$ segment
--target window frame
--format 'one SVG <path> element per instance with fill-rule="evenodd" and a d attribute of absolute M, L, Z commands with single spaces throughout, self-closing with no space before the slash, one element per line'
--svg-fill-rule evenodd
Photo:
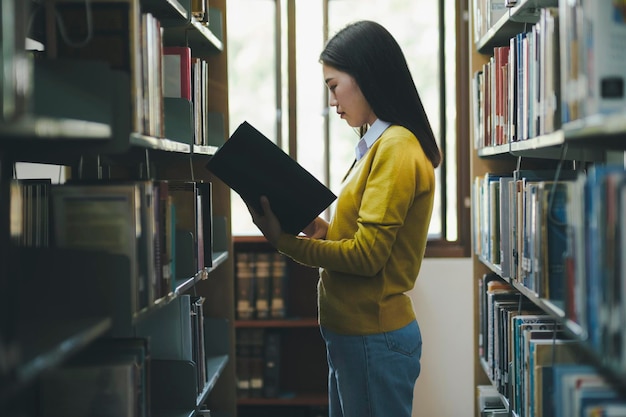
<path fill-rule="evenodd" d="M 456 90 L 455 94 L 456 106 L 455 128 L 456 132 L 456 210 L 458 217 L 456 224 L 457 240 L 451 242 L 445 238 L 447 227 L 447 182 L 446 157 L 439 168 L 442 189 L 439 195 L 441 199 L 441 237 L 428 239 L 425 258 L 455 258 L 471 256 L 471 225 L 470 202 L 471 185 L 469 179 L 470 168 L 469 107 L 469 65 L 468 0 L 455 1 L 455 23 L 453 28 L 456 45 L 455 51 L 456 69 L 455 76 Z M 276 7 L 276 77 L 277 116 L 277 144 L 297 161 L 297 106 L 296 33 L 296 0 L 274 0 Z M 440 148 L 445 157 L 446 146 L 446 134 L 445 47 L 445 19 L 444 12 L 445 0 L 438 0 L 439 8 L 439 26 L 444 29 L 439 31 L 439 75 L 443 85 L 439 108 L 440 116 Z M 330 0 L 321 0 L 323 11 L 323 32 L 324 40 L 328 40 L 328 4 Z M 326 150 L 330 149 L 329 113 L 324 114 L 324 141 Z M 324 151 L 324 175 L 323 182 L 328 183 L 330 176 L 330 159 L 328 151 Z M 287 65 L 287 93 L 285 97 L 282 92 L 284 76 L 281 72 L 285 58 Z M 284 51 L 282 32 L 287 29 L 286 51 Z M 286 13 L 286 28 L 282 27 L 284 22 L 282 13 Z M 288 135 L 288 143 L 283 143 L 284 132 Z M 325 88 L 324 97 L 328 103 L 328 92 Z M 282 120 L 286 116 L 288 120 Z"/>
<path fill-rule="evenodd" d="M 458 221 L 457 222 L 457 241 L 449 241 L 444 238 L 429 239 L 425 256 L 434 258 L 449 257 L 471 257 L 471 218 L 470 207 L 471 193 L 469 177 L 470 169 L 469 104 L 469 49 L 468 26 L 468 0 L 455 1 L 455 38 L 457 47 L 455 52 L 456 68 L 455 80 L 456 84 L 456 152 L 457 181 L 456 200 Z M 446 205 L 446 193 L 442 191 L 442 235 L 445 235 L 446 222 L 445 217 Z M 440 47 L 440 77 L 444 78 L 445 62 L 444 50 Z M 439 0 L 440 12 L 439 18 L 440 26 L 443 26 L 443 14 L 444 0 Z M 445 115 L 445 95 L 439 110 Z M 444 32 L 440 31 L 439 41 L 441 46 L 444 41 Z M 442 120 L 442 130 L 445 139 L 445 116 Z M 445 188 L 445 170 L 443 165 L 442 184 Z M 442 151 L 446 149 L 444 144 Z"/>

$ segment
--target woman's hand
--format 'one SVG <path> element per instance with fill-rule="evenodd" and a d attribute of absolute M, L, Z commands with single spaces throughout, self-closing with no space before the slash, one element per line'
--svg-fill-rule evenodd
<path fill-rule="evenodd" d="M 325 220 L 320 217 L 318 217 L 306 227 L 302 231 L 307 237 L 315 239 L 325 239 L 327 232 L 329 224 Z"/>
<path fill-rule="evenodd" d="M 255 224 L 263 234 L 270 244 L 276 247 L 280 236 L 282 233 L 282 228 L 278 219 L 271 209 L 270 202 L 266 196 L 260 196 L 260 202 L 263 212 L 262 214 L 254 210 L 251 206 L 247 205 L 249 211 Z"/>

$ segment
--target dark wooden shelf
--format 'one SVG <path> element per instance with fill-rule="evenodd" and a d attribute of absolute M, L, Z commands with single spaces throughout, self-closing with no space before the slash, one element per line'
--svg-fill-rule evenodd
<path fill-rule="evenodd" d="M 476 42 L 476 48 L 478 52 L 485 54 L 489 53 L 497 46 L 507 45 L 510 38 L 521 32 L 523 32 L 539 21 L 539 16 L 538 9 L 551 6 L 555 8 L 558 4 L 558 0 L 519 0 L 515 6 L 508 9 L 504 15 Z"/>
<path fill-rule="evenodd" d="M 283 397 L 271 398 L 239 398 L 237 402 L 239 406 L 268 406 L 272 405 L 287 406 L 305 406 L 324 405 L 328 405 L 328 398 L 327 393 L 285 393 Z"/>
<path fill-rule="evenodd" d="M 151 416 L 154 417 L 192 417 L 196 414 L 194 410 L 151 410 Z"/>
<path fill-rule="evenodd" d="M 53 141 L 66 140 L 72 140 L 89 141 L 110 139 L 113 130 L 109 124 L 73 119 L 67 119 L 29 115 L 23 117 L 16 121 L 9 123 L 0 123 L 0 136 L 2 136 L 2 141 L 13 139 L 26 140 L 24 139 Z"/>
<path fill-rule="evenodd" d="M 477 151 L 478 156 L 486 159 L 493 158 L 524 157 L 548 159 L 559 159 L 600 162 L 606 161 L 606 150 L 615 150 L 622 151 L 626 150 L 626 141 L 621 140 L 626 134 L 626 120 L 622 113 L 612 115 L 599 115 L 567 123 L 559 130 L 528 139 L 495 146 L 484 147 Z"/>
<path fill-rule="evenodd" d="M 318 327 L 318 322 L 317 318 L 290 318 L 285 319 L 268 319 L 238 320 L 234 323 L 236 328 L 251 328 L 255 327 L 270 328 L 295 328 Z"/>

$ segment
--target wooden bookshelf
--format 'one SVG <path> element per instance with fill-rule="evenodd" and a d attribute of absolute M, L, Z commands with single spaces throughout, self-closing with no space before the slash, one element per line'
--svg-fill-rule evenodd
<path fill-rule="evenodd" d="M 553 129 L 542 130 L 541 118 L 549 118 L 547 105 L 539 93 L 527 107 L 532 122 L 527 138 L 520 134 L 520 122 L 509 113 L 494 115 L 499 101 L 511 106 L 514 113 L 519 110 L 521 97 L 512 95 L 518 84 L 507 77 L 516 72 L 514 55 L 509 55 L 508 63 L 497 69 L 504 77 L 504 83 L 494 89 L 492 94 L 476 88 L 470 102 L 472 140 L 475 145 L 470 157 L 473 201 L 472 206 L 473 216 L 480 212 L 496 221 L 497 228 L 503 215 L 506 223 L 514 211 L 500 212 L 498 206 L 478 205 L 482 189 L 474 188 L 476 179 L 487 181 L 487 174 L 507 176 L 517 170 L 576 170 L 578 185 L 568 189 L 568 199 L 564 206 L 567 214 L 567 249 L 565 253 L 563 266 L 575 265 L 565 270 L 562 287 L 566 292 L 565 296 L 553 297 L 540 286 L 556 282 L 559 273 L 552 275 L 537 266 L 549 261 L 558 263 L 543 251 L 530 258 L 521 275 L 517 269 L 507 272 L 501 259 L 485 248 L 492 243 L 502 258 L 514 251 L 503 243 L 507 236 L 496 236 L 494 228 L 480 229 L 486 224 L 475 216 L 472 223 L 475 315 L 475 341 L 474 385 L 477 390 L 474 415 L 480 416 L 478 386 L 490 386 L 509 416 L 519 416 L 520 396 L 526 395 L 525 388 L 516 387 L 519 375 L 511 370 L 517 360 L 529 360 L 515 355 L 493 375 L 493 356 L 487 361 L 483 355 L 488 348 L 483 326 L 486 319 L 481 310 L 481 300 L 485 299 L 485 288 L 479 285 L 486 276 L 505 282 L 511 292 L 518 296 L 520 309 L 522 304 L 553 321 L 562 333 L 555 337 L 570 342 L 579 360 L 571 363 L 589 365 L 595 374 L 603 379 L 620 403 L 626 403 L 626 375 L 619 354 L 610 350 L 604 343 L 595 343 L 590 334 L 595 331 L 586 315 L 593 316 L 603 308 L 600 304 L 591 304 L 585 311 L 585 318 L 573 314 L 593 296 L 593 278 L 579 262 L 596 242 L 600 242 L 606 251 L 620 250 L 607 240 L 605 232 L 587 233 L 582 240 L 574 231 L 582 229 L 592 214 L 586 213 L 585 199 L 580 190 L 592 170 L 606 166 L 624 167 L 626 120 L 624 108 L 611 114 L 583 113 L 556 125 Z M 470 85 L 477 87 L 478 72 L 493 74 L 487 65 L 494 60 L 498 48 L 515 46 L 511 39 L 522 33 L 533 37 L 533 26 L 544 24 L 536 43 L 552 39 L 542 14 L 549 7 L 563 29 L 566 7 L 574 3 L 558 0 L 519 0 L 485 27 L 484 18 L 493 2 L 489 0 L 469 1 L 470 28 L 469 33 Z M 560 113 L 567 105 L 564 94 L 566 74 L 571 69 L 561 61 L 555 94 Z M 553 69 L 540 59 L 522 70 L 528 74 L 551 74 Z M 570 32 L 561 30 L 556 54 L 563 59 L 562 49 L 572 43 L 562 38 Z M 484 129 L 484 122 L 494 129 L 501 128 L 508 132 L 503 141 L 497 141 L 497 134 Z M 483 107 L 485 94 L 495 104 L 490 109 Z M 540 238 L 538 232 L 527 236 L 533 246 Z M 621 207 L 615 217 L 620 222 L 626 216 L 626 212 Z M 593 100 L 587 90 L 587 98 L 578 104 L 583 108 Z M 624 274 L 612 278 L 623 286 Z M 543 407 L 561 407 L 554 402 L 544 402 Z M 595 20 L 593 26 L 600 27 L 609 21 Z M 600 316 L 597 326 L 608 328 Z M 505 331 L 498 343 L 507 344 Z M 500 194 L 496 192 L 497 198 L 488 200 L 498 205 Z M 510 196 L 506 203 L 515 204 L 515 196 Z M 575 113 L 569 111 L 558 114 L 564 117 Z M 540 277 L 539 285 L 528 277 Z M 543 389 L 561 389 L 551 384 Z M 520 252 L 515 255 L 520 259 L 526 255 Z M 556 367 L 557 363 L 548 363 L 544 366 Z M 619 332 L 614 329 L 612 335 L 617 338 Z M 480 100 L 476 99 L 476 91 L 480 91 Z M 553 415 L 544 409 L 542 415 Z M 507 308 L 503 303 L 500 312 Z M 581 8 L 578 12 L 589 13 Z"/>
<path fill-rule="evenodd" d="M 159 51 L 164 46 L 190 46 L 193 56 L 202 59 L 211 70 L 201 88 L 207 97 L 207 111 L 220 115 L 221 127 L 211 129 L 212 140 L 223 141 L 227 138 L 228 113 L 227 44 L 225 29 L 226 0 L 211 0 L 211 17 L 217 19 L 207 25 L 192 16 L 191 0 L 93 0 L 87 3 L 93 15 L 93 44 L 67 46 L 56 16 L 84 15 L 85 2 L 72 0 L 8 0 L 1 5 L 2 26 L 3 75 L 0 120 L 0 415 L 33 417 L 57 412 L 46 408 L 54 379 L 91 366 L 105 367 L 103 359 L 125 350 L 127 373 L 133 363 L 138 376 L 116 386 L 128 386 L 137 409 L 145 416 L 196 416 L 209 409 L 216 416 L 233 417 L 237 415 L 234 352 L 235 331 L 233 269 L 229 188 L 211 176 L 204 166 L 218 148 L 206 142 L 207 134 L 172 139 L 164 136 L 163 115 L 169 107 L 161 107 Z M 194 239 L 206 231 L 201 242 L 212 245 L 206 253 L 192 247 L 193 256 L 176 258 L 179 273 L 169 281 L 161 271 L 166 242 L 175 241 L 175 224 L 166 232 L 166 218 L 155 211 L 133 209 L 136 226 L 119 233 L 136 237 L 118 245 L 137 245 L 137 251 L 119 251 L 89 241 L 62 247 L 56 233 L 52 198 L 39 200 L 36 207 L 47 213 L 32 241 L 20 240 L 35 220 L 24 223 L 32 211 L 21 210 L 27 197 L 19 197 L 14 184 L 15 164 L 21 162 L 58 165 L 70 182 L 97 185 L 111 182 L 130 184 L 145 183 L 148 188 L 161 181 L 212 182 L 211 218 L 204 218 L 206 227 L 196 226 Z M 178 339 L 158 337 L 166 321 L 180 329 L 185 318 L 193 326 Z M 88 19 L 66 19 L 64 30 L 75 40 Z M 84 406 L 80 393 L 55 394 L 60 402 Z M 44 47 L 42 52 L 25 51 L 26 37 L 34 38 Z M 195 300 L 195 311 L 186 311 L 177 303 L 188 296 Z M 69 184 L 53 185 L 46 189 L 49 196 Z M 21 76 L 20 83 L 9 76 L 13 70 Z M 141 129 L 137 129 L 137 115 L 143 116 Z M 103 50 L 124 52 L 105 56 Z M 143 207 L 157 203 L 145 198 Z M 156 240 L 156 233 L 162 229 L 164 236 Z M 105 232 L 118 233 L 111 225 Z"/>
<path fill-rule="evenodd" d="M 324 342 L 320 335 L 316 307 L 316 288 L 318 277 L 317 269 L 304 266 L 286 258 L 287 265 L 284 292 L 286 310 L 283 318 L 238 318 L 235 322 L 235 329 L 239 336 L 235 349 L 240 355 L 244 344 L 243 356 L 247 355 L 247 342 L 239 343 L 243 333 L 250 331 L 277 335 L 280 344 L 278 361 L 280 370 L 277 389 L 273 390 L 271 395 L 267 395 L 262 389 L 258 392 L 251 390 L 238 390 L 239 396 L 237 401 L 239 414 L 248 416 L 273 414 L 279 416 L 297 415 L 304 414 L 313 409 L 324 409 L 328 405 L 327 382 L 327 366 Z M 275 251 L 262 236 L 235 236 L 233 255 L 237 264 L 237 253 L 274 253 Z M 237 289 L 238 279 L 236 275 L 235 282 L 235 298 L 237 298 Z M 256 351 L 262 355 L 262 360 L 269 360 L 264 352 Z M 241 379 L 240 369 L 246 366 L 245 359 L 243 365 L 238 368 L 238 374 Z M 268 382 L 264 379 L 264 388 Z"/>

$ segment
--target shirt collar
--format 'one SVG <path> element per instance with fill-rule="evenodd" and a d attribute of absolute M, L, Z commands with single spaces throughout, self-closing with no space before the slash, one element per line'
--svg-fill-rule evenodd
<path fill-rule="evenodd" d="M 355 148 L 356 157 L 357 161 L 362 158 L 365 154 L 382 134 L 390 125 L 390 123 L 377 119 L 369 128 L 360 140 Z"/>

